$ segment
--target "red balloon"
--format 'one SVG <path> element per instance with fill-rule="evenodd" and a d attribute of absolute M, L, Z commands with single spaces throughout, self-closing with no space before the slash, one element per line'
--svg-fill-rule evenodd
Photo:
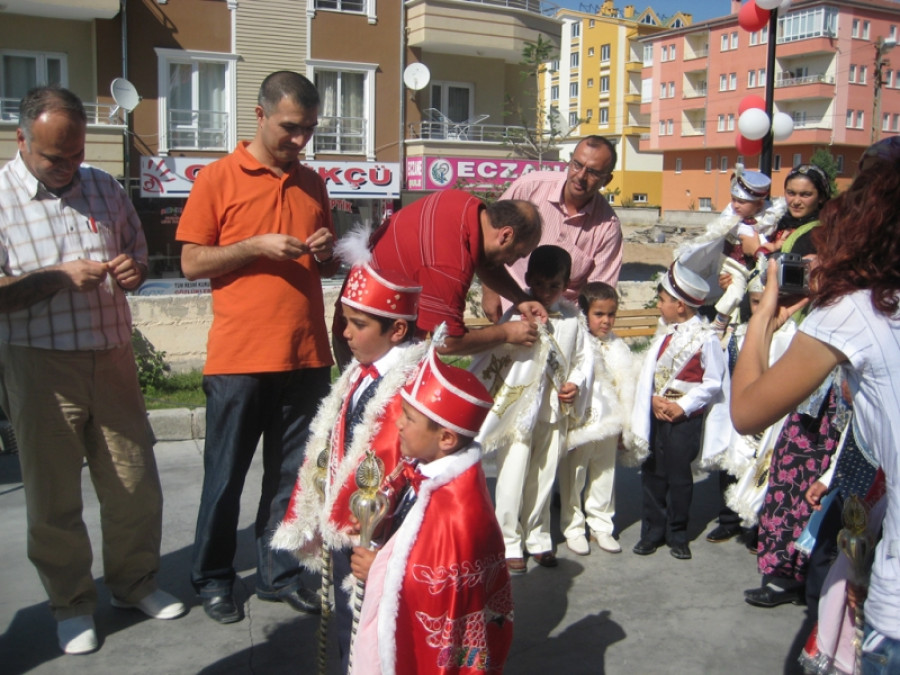
<path fill-rule="evenodd" d="M 758 95 L 748 95 L 741 100 L 738 107 L 738 117 L 746 111 L 746 110 L 754 108 L 758 109 L 765 110 L 766 106 L 766 101 Z"/>
<path fill-rule="evenodd" d="M 762 149 L 762 139 L 756 140 L 749 140 L 739 133 L 736 138 L 736 148 L 740 154 L 746 157 L 751 157 L 759 154 Z"/>
<path fill-rule="evenodd" d="M 750 0 L 739 9 L 738 20 L 740 27 L 749 32 L 754 32 L 759 30 L 768 24 L 771 12 L 767 9 L 760 9 L 754 0 Z"/>

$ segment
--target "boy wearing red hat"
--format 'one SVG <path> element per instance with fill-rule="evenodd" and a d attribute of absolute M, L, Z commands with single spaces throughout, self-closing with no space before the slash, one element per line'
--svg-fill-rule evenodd
<path fill-rule="evenodd" d="M 368 449 L 372 449 L 389 473 L 398 465 L 400 455 L 396 422 L 401 414 L 399 391 L 413 373 L 424 354 L 425 344 L 412 341 L 421 287 L 399 274 L 375 270 L 365 261 L 351 269 L 341 297 L 347 322 L 344 333 L 355 358 L 322 402 L 311 427 L 311 437 L 284 520 L 272 538 L 273 549 L 293 551 L 304 566 L 323 575 L 323 622 L 328 620 L 327 596 L 333 580 L 337 639 L 344 672 L 349 658 L 352 619 L 351 598 L 343 582 L 350 578 L 351 545 L 357 542 L 351 520 L 350 498 L 357 488 L 355 474 Z M 352 243 L 342 241 L 335 250 L 339 256 L 353 258 Z"/>
<path fill-rule="evenodd" d="M 374 674 L 501 673 L 512 641 L 513 604 L 503 542 L 481 465 L 481 447 L 473 441 L 493 401 L 474 375 L 439 361 L 431 350 L 412 380 L 402 389 L 403 413 L 397 423 L 402 454 L 416 465 L 417 476 L 412 476 L 390 528 L 395 532 L 378 553 L 359 547 L 353 549 L 353 574 L 367 583 L 358 632 L 353 647 L 354 673 Z"/>

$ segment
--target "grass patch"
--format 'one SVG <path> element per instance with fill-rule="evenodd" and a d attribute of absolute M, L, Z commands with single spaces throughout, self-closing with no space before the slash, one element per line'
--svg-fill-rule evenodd
<path fill-rule="evenodd" d="M 150 409 L 160 409 L 182 407 L 192 408 L 206 406 L 206 398 L 202 388 L 202 372 L 198 370 L 185 373 L 170 374 L 153 384 L 144 386 L 143 391 L 146 407 Z"/>

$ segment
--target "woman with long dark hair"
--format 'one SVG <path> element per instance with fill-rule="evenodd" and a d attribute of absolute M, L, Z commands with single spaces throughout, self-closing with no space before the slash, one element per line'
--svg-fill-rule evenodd
<path fill-rule="evenodd" d="M 731 414 L 735 427 L 742 433 L 755 433 L 797 407 L 839 366 L 848 383 L 857 422 L 858 440 L 879 462 L 885 474 L 887 505 L 882 538 L 876 548 L 868 597 L 865 604 L 866 635 L 863 647 L 863 672 L 900 672 L 900 427 L 892 423 L 900 408 L 900 193 L 900 145 L 893 139 L 871 147 L 862 160 L 860 173 L 848 191 L 824 206 L 820 215 L 821 225 L 813 234 L 818 259 L 811 276 L 812 296 L 788 307 L 779 295 L 775 279 L 776 262 L 769 261 L 769 281 L 757 312 L 750 321 L 746 338 L 732 380 Z M 792 313 L 810 302 L 811 310 L 784 356 L 769 367 L 768 347 L 772 334 Z"/>

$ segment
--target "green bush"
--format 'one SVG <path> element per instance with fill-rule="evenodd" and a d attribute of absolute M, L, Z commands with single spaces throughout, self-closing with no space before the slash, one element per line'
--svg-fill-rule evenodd
<path fill-rule="evenodd" d="M 144 391 L 151 387 L 160 387 L 172 369 L 165 360 L 166 353 L 155 348 L 138 329 L 132 329 L 132 345 L 135 357 L 138 373 L 139 384 Z"/>

